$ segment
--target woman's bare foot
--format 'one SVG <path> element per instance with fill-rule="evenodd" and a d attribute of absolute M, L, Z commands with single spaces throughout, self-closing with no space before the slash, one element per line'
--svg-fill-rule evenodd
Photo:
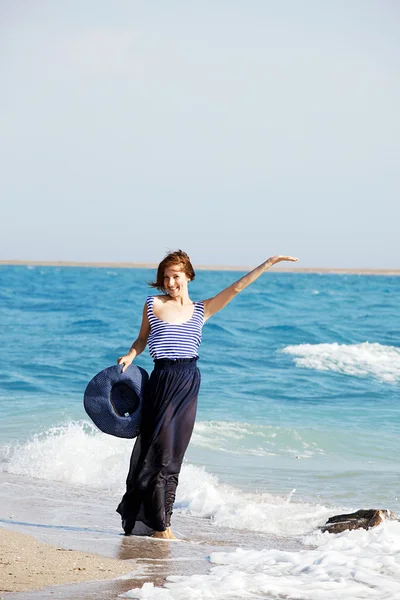
<path fill-rule="evenodd" d="M 164 530 L 166 531 L 154 531 L 151 537 L 159 539 L 169 539 L 168 530 Z"/>
<path fill-rule="evenodd" d="M 168 532 L 169 539 L 177 539 L 176 537 L 173 533 L 170 527 L 168 527 L 166 531 Z"/>
<path fill-rule="evenodd" d="M 169 527 L 164 531 L 154 531 L 153 535 L 151 537 L 159 539 L 177 539 L 172 532 L 170 527 Z"/>

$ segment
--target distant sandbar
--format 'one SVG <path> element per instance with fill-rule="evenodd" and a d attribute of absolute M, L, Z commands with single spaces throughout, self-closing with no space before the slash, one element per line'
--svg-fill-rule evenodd
<path fill-rule="evenodd" d="M 114 262 L 86 262 L 64 261 L 43 261 L 21 260 L 0 260 L 0 265 L 40 266 L 49 267 L 76 267 L 109 268 L 142 269 L 155 269 L 158 265 L 155 263 L 136 263 Z M 308 267 L 290 266 L 280 267 L 274 266 L 272 270 L 276 272 L 299 273 L 341 274 L 379 275 L 394 276 L 400 276 L 400 269 L 387 269 L 383 268 L 379 269 L 371 268 L 342 268 L 320 267 Z M 250 266 L 216 265 L 194 265 L 197 270 L 224 271 L 247 271 L 252 269 L 256 265 Z"/>

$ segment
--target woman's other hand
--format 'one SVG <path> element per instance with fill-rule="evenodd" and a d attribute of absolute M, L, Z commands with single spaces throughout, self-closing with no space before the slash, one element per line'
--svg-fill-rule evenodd
<path fill-rule="evenodd" d="M 126 356 L 119 357 L 117 361 L 118 366 L 119 365 L 123 364 L 122 372 L 123 372 L 130 366 L 133 361 L 133 357 L 129 355 L 124 355 Z"/>
<path fill-rule="evenodd" d="M 266 261 L 271 266 L 283 261 L 296 262 L 298 261 L 298 258 L 292 257 L 290 256 L 279 255 L 271 257 Z"/>

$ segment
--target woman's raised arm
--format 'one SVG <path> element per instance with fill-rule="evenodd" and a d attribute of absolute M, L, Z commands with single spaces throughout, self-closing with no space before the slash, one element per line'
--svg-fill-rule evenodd
<path fill-rule="evenodd" d="M 263 273 L 275 264 L 283 261 L 296 262 L 299 260 L 290 256 L 285 256 L 277 255 L 269 258 L 263 263 L 223 290 L 215 296 L 204 301 L 204 317 L 206 321 L 209 318 L 214 314 L 226 306 L 237 294 L 259 278 Z"/>
<path fill-rule="evenodd" d="M 119 357 L 117 360 L 117 364 L 124 364 L 122 371 L 123 373 L 132 362 L 136 356 L 143 352 L 146 347 L 148 339 L 150 332 L 150 326 L 147 314 L 147 306 L 145 303 L 143 311 L 141 327 L 137 339 L 133 343 L 127 355 Z"/>

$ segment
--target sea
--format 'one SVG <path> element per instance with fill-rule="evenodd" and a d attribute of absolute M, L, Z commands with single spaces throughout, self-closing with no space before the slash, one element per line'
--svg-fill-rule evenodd
<path fill-rule="evenodd" d="M 320 531 L 328 517 L 364 508 L 383 509 L 400 514 L 400 277 L 380 275 L 278 272 L 271 269 L 205 324 L 198 365 L 202 378 L 196 423 L 181 473 L 172 523 L 178 542 L 168 542 L 122 536 L 120 516 L 114 511 L 123 493 L 133 441 L 116 438 L 98 431 L 82 407 L 84 390 L 91 378 L 125 354 L 138 334 L 144 302 L 152 292 L 147 283 L 156 275 L 149 269 L 30 266 L 0 266 L 0 483 L 0 526 L 34 535 L 45 541 L 132 560 L 133 573 L 114 586 L 59 588 L 59 598 L 137 598 L 163 600 L 243 599 L 316 600 L 400 600 L 400 521 L 387 520 L 377 527 L 334 534 Z M 192 300 L 208 299 L 240 277 L 241 272 L 200 270 L 189 287 Z M 153 363 L 146 349 L 135 361 L 150 373 Z M 45 592 L 24 594 L 25 598 L 47 598 Z"/>

